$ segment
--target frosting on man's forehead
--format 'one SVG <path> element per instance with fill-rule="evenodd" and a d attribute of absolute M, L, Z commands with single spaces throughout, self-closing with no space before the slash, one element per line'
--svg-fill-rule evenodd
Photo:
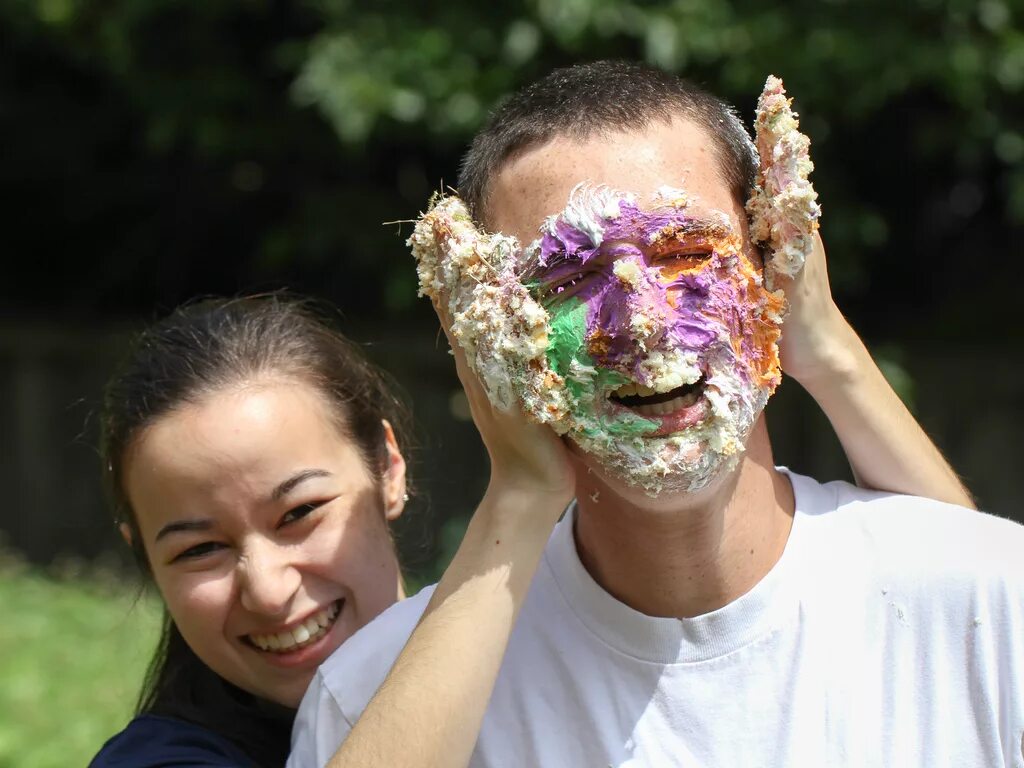
<path fill-rule="evenodd" d="M 604 186 L 592 187 L 581 183 L 571 192 L 569 202 L 563 210 L 547 218 L 540 227 L 540 236 L 526 248 L 524 256 L 543 267 L 558 259 L 569 258 L 585 263 L 594 258 L 603 247 L 606 253 L 611 245 L 622 243 L 648 248 L 677 246 L 689 238 L 711 240 L 727 237 L 733 229 L 728 215 L 720 211 L 700 209 L 690 205 L 690 198 L 682 190 L 665 187 L 659 189 L 649 206 L 640 205 L 634 193 L 621 193 Z"/>

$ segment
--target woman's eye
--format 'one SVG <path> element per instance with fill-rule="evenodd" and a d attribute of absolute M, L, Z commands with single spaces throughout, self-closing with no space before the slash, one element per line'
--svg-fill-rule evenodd
<path fill-rule="evenodd" d="M 194 560 L 222 549 L 225 545 L 219 542 L 210 541 L 194 545 L 186 549 L 174 557 L 171 562 L 173 563 L 188 560 Z"/>
<path fill-rule="evenodd" d="M 319 507 L 325 502 L 312 502 L 297 506 L 285 513 L 281 520 L 280 525 L 286 525 L 297 521 L 307 516 Z"/>

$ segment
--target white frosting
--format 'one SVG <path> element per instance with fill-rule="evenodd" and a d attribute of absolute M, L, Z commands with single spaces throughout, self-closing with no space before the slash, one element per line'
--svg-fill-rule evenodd
<path fill-rule="evenodd" d="M 777 77 L 769 76 L 758 102 L 755 120 L 756 143 L 760 158 L 760 167 L 757 184 L 746 207 L 751 219 L 751 235 L 754 240 L 768 246 L 771 256 L 766 269 L 767 286 L 772 289 L 776 271 L 792 278 L 801 270 L 813 247 L 813 233 L 817 229 L 820 208 L 816 201 L 817 195 L 808 177 L 814 166 L 809 157 L 810 140 L 799 129 L 798 117 L 791 109 L 791 99 L 787 98 L 782 81 Z"/>

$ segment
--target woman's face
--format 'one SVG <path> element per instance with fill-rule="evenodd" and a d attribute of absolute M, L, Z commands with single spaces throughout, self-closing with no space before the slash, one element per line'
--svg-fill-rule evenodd
<path fill-rule="evenodd" d="M 394 602 L 399 594 L 399 569 L 386 523 L 401 513 L 405 488 L 405 464 L 387 427 L 388 462 L 382 479 L 369 472 L 355 443 L 338 429 L 328 404 L 312 386 L 292 380 L 266 379 L 227 389 L 164 416 L 140 435 L 126 458 L 125 485 L 156 583 L 180 632 L 198 657 L 226 680 L 258 696 L 292 707 L 297 706 L 318 665 L 352 634 Z"/>

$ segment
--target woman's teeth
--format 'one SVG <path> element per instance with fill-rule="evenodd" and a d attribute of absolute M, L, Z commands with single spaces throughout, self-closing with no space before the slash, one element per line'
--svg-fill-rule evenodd
<path fill-rule="evenodd" d="M 335 602 L 330 606 L 314 615 L 298 626 L 289 631 L 265 635 L 252 634 L 247 637 L 254 645 L 262 650 L 281 653 L 294 651 L 316 641 L 326 633 L 337 617 L 339 612 L 339 603 Z"/>

